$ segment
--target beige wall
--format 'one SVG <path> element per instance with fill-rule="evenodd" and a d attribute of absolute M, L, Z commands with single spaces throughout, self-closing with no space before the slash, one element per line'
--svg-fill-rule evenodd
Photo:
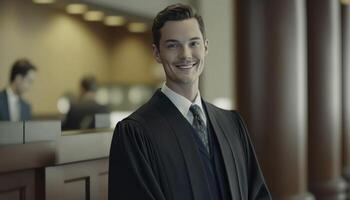
<path fill-rule="evenodd" d="M 207 38 L 209 41 L 208 55 L 206 60 L 206 64 L 201 81 L 201 87 L 203 95 L 208 101 L 213 102 L 219 98 L 230 99 L 233 109 L 236 105 L 235 98 L 235 61 L 234 57 L 235 53 L 234 44 L 234 28 L 235 24 L 234 17 L 234 7 L 235 1 L 229 0 L 220 0 L 216 1 L 206 0 L 198 0 L 198 6 L 206 27 Z"/>
<path fill-rule="evenodd" d="M 37 79 L 31 91 L 25 97 L 32 103 L 34 113 L 39 115 L 57 113 L 56 102 L 59 96 L 68 90 L 78 92 L 79 78 L 85 74 L 94 74 L 100 82 L 107 83 L 153 83 L 153 77 L 150 70 L 153 60 L 150 46 L 144 40 L 150 37 L 138 34 L 130 34 L 123 28 L 118 28 L 124 31 L 104 26 L 100 23 L 85 22 L 78 16 L 71 16 L 50 5 L 34 5 L 30 1 L 12 0 L 1 0 L 0 5 L 0 77 L 0 88 L 8 84 L 9 70 L 14 60 L 20 57 L 29 58 L 39 69 Z M 134 69 L 127 72 L 126 69 Z"/>
<path fill-rule="evenodd" d="M 121 35 L 119 30 L 119 34 L 115 36 L 117 37 L 112 50 L 112 65 L 113 67 L 110 74 L 110 81 L 125 84 L 133 83 L 136 84 L 157 84 L 157 81 L 154 76 L 154 67 L 155 61 L 152 54 L 151 38 L 144 35 L 121 33 Z"/>

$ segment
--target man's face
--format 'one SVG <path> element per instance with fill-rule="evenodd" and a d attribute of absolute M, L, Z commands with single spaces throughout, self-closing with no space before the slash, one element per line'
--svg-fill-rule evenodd
<path fill-rule="evenodd" d="M 16 93 L 19 95 L 21 95 L 29 90 L 34 81 L 36 76 L 36 72 L 34 70 L 30 70 L 25 76 L 17 75 L 14 82 L 15 83 Z"/>
<path fill-rule="evenodd" d="M 197 21 L 195 18 L 178 21 L 167 21 L 160 30 L 161 36 L 159 44 L 159 49 L 153 44 L 153 49 L 154 55 L 157 61 L 163 65 L 165 72 L 168 86 L 177 86 L 187 84 L 198 84 L 199 77 L 203 70 L 204 66 L 205 55 L 207 54 L 208 42 L 204 40 Z"/>

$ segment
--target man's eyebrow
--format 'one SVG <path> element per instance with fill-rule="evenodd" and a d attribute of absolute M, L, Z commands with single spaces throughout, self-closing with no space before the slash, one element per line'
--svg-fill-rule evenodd
<path fill-rule="evenodd" d="M 169 39 L 165 41 L 165 43 L 172 42 L 180 42 L 177 40 L 173 39 Z"/>
<path fill-rule="evenodd" d="M 177 40 L 173 39 L 169 39 L 164 41 L 166 42 L 164 43 L 173 42 L 180 42 Z M 197 40 L 201 40 L 201 38 L 199 37 L 194 37 L 190 39 L 190 41 Z"/>
<path fill-rule="evenodd" d="M 201 40 L 201 38 L 199 37 L 194 37 L 189 40 Z"/>

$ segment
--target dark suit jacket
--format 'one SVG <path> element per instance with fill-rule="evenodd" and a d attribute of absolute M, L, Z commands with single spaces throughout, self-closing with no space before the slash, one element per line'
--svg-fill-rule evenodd
<path fill-rule="evenodd" d="M 6 90 L 4 90 L 0 92 L 0 120 L 2 121 L 6 121 L 10 120 L 9 108 L 7 94 Z M 30 120 L 32 115 L 31 112 L 31 108 L 30 104 L 29 104 L 21 98 L 19 98 L 20 110 L 20 120 Z"/>
<path fill-rule="evenodd" d="M 70 109 L 67 114 L 65 120 L 62 125 L 62 130 L 84 129 L 89 128 L 93 128 L 94 124 L 94 115 L 98 113 L 108 113 L 109 110 L 107 106 L 101 105 L 91 100 L 85 100 L 85 101 L 72 104 Z"/>
<path fill-rule="evenodd" d="M 210 188 L 205 178 L 203 165 L 194 139 L 191 135 L 193 128 L 172 103 L 159 89 L 149 102 L 125 119 L 117 124 L 111 146 L 109 168 L 109 200 L 128 200 L 132 199 L 153 200 L 208 200 Z M 267 200 L 271 198 L 260 169 L 244 123 L 237 112 L 223 110 L 203 101 L 203 105 L 207 110 L 209 123 L 211 123 L 220 148 L 223 159 L 232 200 Z"/>

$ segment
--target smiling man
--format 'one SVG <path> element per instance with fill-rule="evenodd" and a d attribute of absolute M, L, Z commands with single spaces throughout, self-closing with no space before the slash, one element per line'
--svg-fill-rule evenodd
<path fill-rule="evenodd" d="M 152 29 L 154 42 L 153 49 L 155 59 L 163 65 L 166 76 L 166 81 L 162 88 L 158 90 L 148 102 L 116 126 L 111 146 L 109 176 L 109 200 L 240 200 L 271 199 L 260 169 L 244 123 L 237 112 L 222 110 L 203 100 L 198 89 L 199 79 L 204 67 L 205 56 L 208 52 L 208 42 L 205 36 L 205 30 L 202 18 L 193 11 L 191 7 L 180 4 L 176 4 L 168 7 L 159 13 L 154 20 Z"/>

